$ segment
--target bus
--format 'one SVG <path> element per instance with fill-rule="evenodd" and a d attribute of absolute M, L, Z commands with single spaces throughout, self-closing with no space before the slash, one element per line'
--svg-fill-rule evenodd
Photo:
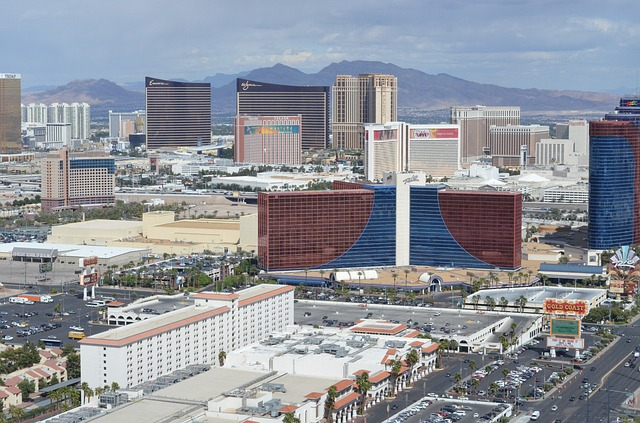
<path fill-rule="evenodd" d="M 76 331 L 70 331 L 68 334 L 68 338 L 71 339 L 82 339 L 85 337 L 85 333 L 84 332 Z"/>
<path fill-rule="evenodd" d="M 48 338 L 46 339 L 41 339 L 40 342 L 42 342 L 45 346 L 50 347 L 56 347 L 60 348 L 63 346 L 63 342 L 61 340 L 57 339 L 52 339 Z"/>

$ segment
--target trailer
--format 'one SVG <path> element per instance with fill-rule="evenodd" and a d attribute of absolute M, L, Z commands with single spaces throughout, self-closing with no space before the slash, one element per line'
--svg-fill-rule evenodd
<path fill-rule="evenodd" d="M 43 303 L 52 303 L 53 301 L 52 297 L 48 295 L 30 294 L 23 294 L 18 296 L 18 298 L 22 298 L 28 301 L 38 302 Z"/>

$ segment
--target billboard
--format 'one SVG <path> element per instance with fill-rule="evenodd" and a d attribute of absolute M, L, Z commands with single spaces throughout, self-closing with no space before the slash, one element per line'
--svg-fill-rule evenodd
<path fill-rule="evenodd" d="M 244 126 L 244 135 L 267 135 L 290 134 L 299 134 L 299 125 L 257 125 L 255 126 Z"/>
<path fill-rule="evenodd" d="M 589 305 L 587 301 L 583 300 L 572 300 L 564 299 L 546 298 L 543 303 L 543 312 L 549 314 L 568 315 L 585 316 L 589 313 Z"/>
<path fill-rule="evenodd" d="M 98 257 L 96 256 L 90 256 L 92 257 L 81 258 L 79 261 L 79 267 L 84 267 L 97 265 L 98 263 Z"/>
<path fill-rule="evenodd" d="M 80 285 L 83 286 L 88 286 L 93 285 L 98 283 L 98 274 L 96 273 L 91 273 L 84 275 L 80 275 Z"/>
<path fill-rule="evenodd" d="M 410 129 L 410 139 L 445 139 L 458 138 L 459 134 L 459 128 L 430 128 L 425 129 Z"/>
<path fill-rule="evenodd" d="M 552 348 L 559 348 L 580 349 L 584 349 L 584 339 L 580 338 L 561 338 L 548 336 L 547 339 L 547 347 Z"/>
<path fill-rule="evenodd" d="M 551 336 L 565 336 L 580 337 L 580 320 L 576 319 L 559 319 L 551 318 L 550 331 Z"/>
<path fill-rule="evenodd" d="M 397 140 L 398 136 L 398 130 L 396 129 L 387 129 L 383 130 L 374 130 L 373 133 L 373 140 Z"/>

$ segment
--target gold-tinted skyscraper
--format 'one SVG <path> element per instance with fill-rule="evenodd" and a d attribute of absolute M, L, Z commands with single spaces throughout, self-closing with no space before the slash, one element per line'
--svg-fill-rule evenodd
<path fill-rule="evenodd" d="M 0 154 L 16 154 L 20 153 L 22 149 L 21 136 L 21 78 L 20 74 L 0 73 Z"/>
<path fill-rule="evenodd" d="M 397 118 L 397 79 L 394 75 L 378 74 L 361 74 L 356 77 L 349 75 L 337 75 L 335 84 L 332 88 L 332 144 L 334 148 L 349 149 L 364 149 L 364 123 L 380 123 L 395 122 Z"/>

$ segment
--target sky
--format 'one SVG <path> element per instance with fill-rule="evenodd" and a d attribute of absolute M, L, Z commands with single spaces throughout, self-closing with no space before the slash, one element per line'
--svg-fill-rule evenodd
<path fill-rule="evenodd" d="M 220 73 L 232 74 L 282 63 L 308 73 L 314 73 L 334 62 L 361 60 L 380 61 L 433 74 L 444 73 L 470 81 L 507 87 L 606 92 L 637 92 L 640 69 L 640 1 L 636 0 L 336 0 L 111 0 L 105 1 L 69 0 L 0 0 L 0 73 L 21 73 L 23 88 L 65 84 L 74 80 L 105 78 L 117 83 L 143 81 L 146 75 L 164 79 L 179 78 L 195 81 Z"/>

